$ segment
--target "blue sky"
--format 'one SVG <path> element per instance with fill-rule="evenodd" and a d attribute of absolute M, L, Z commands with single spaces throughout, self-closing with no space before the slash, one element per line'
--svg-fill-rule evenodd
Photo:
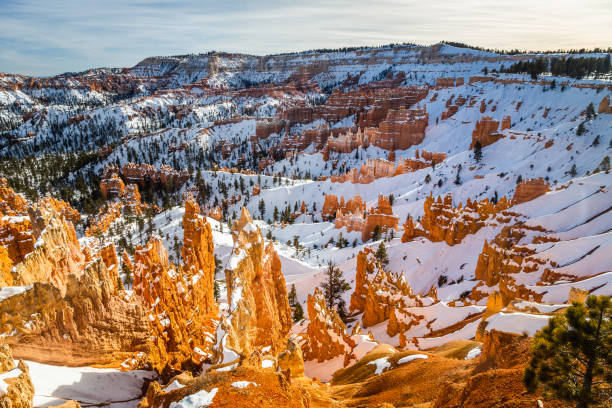
<path fill-rule="evenodd" d="M 33 75 L 49 75 L 95 67 L 129 67 L 148 56 L 193 53 L 215 50 L 261 54 L 356 45 L 377 45 L 395 42 L 415 42 L 421 44 L 432 44 L 442 40 L 459 41 L 492 48 L 542 49 L 612 47 L 612 0 L 558 0 L 554 1 L 514 0 L 481 1 L 469 0 L 439 1 L 432 0 L 404 1 L 323 0 L 295 1 L 264 0 L 242 1 L 223 0 L 211 1 L 182 0 L 169 2 L 150 0 L 107 0 L 103 1 L 73 0 L 0 0 L 0 71 Z"/>

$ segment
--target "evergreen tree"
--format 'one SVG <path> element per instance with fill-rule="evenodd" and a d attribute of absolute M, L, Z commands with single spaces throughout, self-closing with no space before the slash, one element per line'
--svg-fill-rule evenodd
<path fill-rule="evenodd" d="M 375 258 L 385 267 L 389 264 L 389 261 L 385 246 L 383 242 L 381 242 L 375 254 Z"/>
<path fill-rule="evenodd" d="M 295 285 L 293 283 L 289 292 L 288 297 L 289 304 L 292 310 L 292 317 L 294 322 L 298 322 L 304 318 L 304 312 L 302 307 L 298 300 Z"/>
<path fill-rule="evenodd" d="M 601 403 L 605 404 L 610 401 L 610 384 L 612 380 L 612 305 L 609 297 L 590 295 L 586 301 L 586 305 L 576 302 L 562 315 L 555 315 L 543 329 L 536 334 L 532 348 L 532 358 L 524 374 L 524 382 L 530 392 L 534 392 L 538 385 L 542 385 L 556 398 L 575 403 L 576 408 L 584 408 Z"/>
<path fill-rule="evenodd" d="M 595 109 L 593 104 L 592 102 L 587 106 L 586 111 L 586 119 L 589 120 L 595 117 Z"/>
<path fill-rule="evenodd" d="M 477 163 L 478 163 L 481 161 L 482 157 L 482 145 L 480 141 L 476 141 L 476 142 L 474 145 L 474 158 Z"/>
<path fill-rule="evenodd" d="M 265 208 L 265 203 L 263 199 L 260 199 L 258 207 L 259 207 L 259 209 L 260 215 L 262 219 L 264 218 Z"/>
<path fill-rule="evenodd" d="M 376 225 L 373 231 L 372 240 L 375 241 L 380 239 L 381 235 L 381 229 L 380 225 Z"/>
<path fill-rule="evenodd" d="M 326 278 L 321 284 L 320 286 L 323 290 L 327 308 L 332 309 L 340 301 L 343 293 L 350 289 L 350 285 L 344 279 L 341 270 L 330 261 L 329 260 L 327 269 L 325 273 Z"/>
<path fill-rule="evenodd" d="M 575 163 L 574 163 L 571 168 L 569 172 L 568 173 L 570 176 L 575 177 L 577 174 L 577 169 Z"/>

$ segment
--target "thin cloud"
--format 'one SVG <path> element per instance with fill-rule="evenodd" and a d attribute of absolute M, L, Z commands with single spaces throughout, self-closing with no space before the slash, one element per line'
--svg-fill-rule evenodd
<path fill-rule="evenodd" d="M 493 48 L 542 49 L 608 47 L 612 34 L 612 2 L 599 0 L 542 2 L 530 0 L 500 0 L 494 3 L 473 0 L 424 2 L 411 0 L 405 1 L 296 1 L 289 3 L 280 0 L 244 1 L 207 1 L 185 0 L 168 3 L 159 1 L 131 0 L 81 1 L 5 0 L 0 12 L 0 41 L 3 51 L 0 55 L 0 71 L 37 75 L 47 75 L 102 66 L 131 66 L 147 56 L 179 54 L 217 50 L 262 54 L 317 48 L 327 48 L 358 44 L 375 45 L 392 42 L 412 42 L 430 44 L 447 39 Z"/>

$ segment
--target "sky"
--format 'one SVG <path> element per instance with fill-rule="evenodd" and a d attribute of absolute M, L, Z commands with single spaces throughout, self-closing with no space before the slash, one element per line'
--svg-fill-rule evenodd
<path fill-rule="evenodd" d="M 180 0 L 172 1 L 150 0 L 0 0 L 0 71 L 28 75 L 44 76 L 99 67 L 131 67 L 146 57 L 206 52 L 211 50 L 246 53 L 259 55 L 322 48 L 407 42 L 428 45 L 444 40 L 461 42 L 489 48 L 530 50 L 608 47 L 612 46 L 612 0 L 456 0 L 450 1 L 414 0 L 314 0 L 302 1 L 258 0 L 244 1 L 222 0 Z"/>

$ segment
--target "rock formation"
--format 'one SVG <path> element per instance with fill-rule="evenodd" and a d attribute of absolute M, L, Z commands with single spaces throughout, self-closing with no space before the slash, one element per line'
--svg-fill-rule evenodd
<path fill-rule="evenodd" d="M 196 369 L 202 361 L 210 358 L 212 346 L 214 342 L 215 321 L 217 314 L 217 304 L 214 298 L 214 249 L 210 226 L 200 214 L 196 203 L 190 199 L 187 203 L 183 219 L 184 237 L 183 254 L 184 264 L 182 268 L 169 263 L 167 253 L 160 239 L 152 237 L 146 246 L 136 248 L 134 258 L 134 276 L 133 289 L 145 308 L 151 328 L 151 336 L 149 340 L 152 344 L 149 361 L 158 372 L 169 372 L 173 369 Z"/>
<path fill-rule="evenodd" d="M 179 386 L 162 388 L 158 382 L 151 382 L 145 396 L 138 406 L 141 408 L 190 407 L 208 407 L 231 406 L 249 408 L 276 408 L 280 407 L 295 408 L 311 408 L 311 396 L 301 384 L 286 377 L 284 373 L 264 368 L 248 367 L 239 367 L 231 372 L 210 372 L 203 376 L 192 378 L 183 378 L 177 377 L 171 381 Z"/>
<path fill-rule="evenodd" d="M 352 358 L 351 353 L 356 344 L 346 333 L 346 327 L 337 313 L 333 310 L 327 309 L 323 293 L 319 288 L 315 288 L 314 294 L 308 295 L 307 304 L 307 308 L 309 320 L 306 336 L 306 340 L 303 346 L 303 352 L 305 360 L 316 360 L 320 362 L 326 361 L 338 356 L 343 356 L 346 364 Z"/>
<path fill-rule="evenodd" d="M 368 184 L 379 178 L 388 177 L 393 177 L 398 175 L 416 171 L 440 163 L 445 160 L 447 154 L 426 151 L 422 150 L 420 154 L 417 149 L 414 159 L 402 159 L 396 167 L 393 161 L 378 158 L 372 159 L 367 159 L 365 164 L 362 165 L 359 170 L 354 168 L 341 175 L 331 175 L 330 181 L 342 183 L 347 182 L 362 184 Z"/>
<path fill-rule="evenodd" d="M 476 142 L 480 142 L 482 148 L 489 145 L 504 137 L 504 134 L 498 132 L 500 122 L 484 115 L 480 120 L 476 122 L 475 128 L 472 133 L 472 141 L 470 148 L 475 146 Z M 510 127 L 510 117 L 505 117 L 502 121 L 501 131 Z"/>
<path fill-rule="evenodd" d="M 37 240 L 33 249 L 12 271 L 14 285 L 29 285 L 35 282 L 51 282 L 64 294 L 70 273 L 79 276 L 85 264 L 85 257 L 82 252 L 72 223 L 66 220 L 52 208 L 41 204 L 30 208 L 30 218 L 33 230 L 33 238 Z"/>
<path fill-rule="evenodd" d="M 389 110 L 385 119 L 379 124 L 378 128 L 365 128 L 365 135 L 371 144 L 386 150 L 404 150 L 414 145 L 420 144 L 423 140 L 425 136 L 425 129 L 428 124 L 428 115 L 424 109 L 407 109 L 403 108 L 396 110 Z"/>
<path fill-rule="evenodd" d="M 452 204 L 452 196 L 446 195 L 442 201 L 440 195 L 436 200 L 430 195 L 424 202 L 424 213 L 420 225 L 416 226 L 412 218 L 408 219 L 404 226 L 404 233 L 402 237 L 402 242 L 407 242 L 418 236 L 425 236 L 435 242 L 445 241 L 449 245 L 455 245 L 461 242 L 466 235 L 475 233 L 484 226 L 486 220 L 508 208 L 509 203 L 504 196 L 494 205 L 487 199 L 473 202 L 469 198 L 464 208 L 461 203 L 456 209 Z"/>
<path fill-rule="evenodd" d="M 100 190 L 104 198 L 108 200 L 108 199 L 117 198 L 123 196 L 125 189 L 125 185 L 123 181 L 117 173 L 112 173 L 112 175 L 108 178 L 101 180 L 100 185 Z"/>
<path fill-rule="evenodd" d="M 326 194 L 324 204 L 321 213 L 323 219 L 330 220 L 334 218 L 339 210 L 343 214 L 358 214 L 362 215 L 366 209 L 366 205 L 361 196 L 357 195 L 345 202 L 344 196 L 341 196 L 339 201 L 336 195 Z"/>
<path fill-rule="evenodd" d="M 524 224 L 503 226 L 502 230 L 490 243 L 485 241 L 481 254 L 479 255 L 475 271 L 475 278 L 481 280 L 488 286 L 499 285 L 503 306 L 507 305 L 513 298 L 531 299 L 540 299 L 542 295 L 529 291 L 522 285 L 517 285 L 512 275 L 522 272 L 530 273 L 536 271 L 546 263 L 539 258 L 531 256 L 536 251 L 525 246 L 518 245 L 519 241 L 525 236 L 528 230 L 544 232 L 542 227 L 531 227 Z M 472 298 L 479 298 L 478 287 L 474 287 Z"/>
<path fill-rule="evenodd" d="M 364 228 L 362 232 L 362 240 L 365 242 L 371 238 L 377 226 L 379 226 L 382 234 L 388 230 L 397 230 L 398 226 L 398 216 L 393 215 L 392 208 L 387 197 L 379 194 L 378 200 L 378 204 L 376 208 L 372 208 L 366 213 Z"/>
<path fill-rule="evenodd" d="M 600 114 L 612 114 L 612 106 L 610 106 L 610 96 L 605 96 L 599 104 L 598 107 L 597 113 Z"/>
<path fill-rule="evenodd" d="M 28 366 L 21 360 L 17 365 L 14 360 L 10 349 L 8 345 L 2 345 L 0 348 L 0 406 L 10 408 L 29 408 L 33 406 L 34 389 L 29 374 Z"/>
<path fill-rule="evenodd" d="M 216 356 L 216 362 L 226 362 L 232 354 L 236 357 L 249 358 L 254 351 L 266 348 L 273 356 L 284 350 L 292 323 L 285 282 L 281 269 L 280 259 L 271 243 L 265 246 L 260 230 L 253 223 L 249 212 L 243 207 L 240 218 L 232 224 L 232 234 L 234 241 L 234 248 L 226 269 L 227 298 L 229 305 L 229 315 L 223 318 L 221 325 L 217 332 L 217 342 L 219 346 Z"/>
<path fill-rule="evenodd" d="M 549 183 L 542 178 L 536 179 L 530 179 L 524 180 L 520 183 L 517 184 L 515 192 L 512 201 L 513 205 L 519 204 L 528 201 L 532 200 L 544 194 L 550 190 Z"/>
<path fill-rule="evenodd" d="M 86 265 L 79 277 L 74 274 L 68 275 L 65 285 L 65 295 L 50 282 L 36 282 L 32 285 L 0 302 L 1 332 L 17 357 L 51 364 L 66 365 L 112 364 L 117 365 L 136 352 L 145 352 L 145 343 L 148 336 L 148 327 L 144 324 L 146 317 L 140 304 L 131 301 L 121 295 L 118 285 L 118 276 L 107 269 L 100 257 Z"/>

